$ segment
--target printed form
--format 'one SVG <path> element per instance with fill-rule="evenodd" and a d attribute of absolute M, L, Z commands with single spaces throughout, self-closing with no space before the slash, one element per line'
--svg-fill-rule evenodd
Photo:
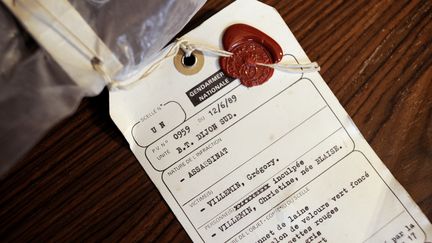
<path fill-rule="evenodd" d="M 319 74 L 292 74 L 276 71 L 268 82 L 260 86 L 248 88 L 221 72 L 217 57 L 205 56 L 203 69 L 196 74 L 187 76 L 178 72 L 171 60 L 167 60 L 152 74 L 131 90 L 110 92 L 110 108 L 113 119 L 125 136 L 138 159 L 194 242 L 306 242 L 310 243 L 329 242 L 432 242 L 432 228 L 429 221 L 369 146 Z M 220 47 L 224 28 L 235 23 L 246 23 L 265 32 L 281 45 L 285 54 L 283 62 L 306 64 L 309 60 L 279 14 L 272 8 L 259 2 L 242 0 L 235 2 L 186 35 L 190 39 Z"/>

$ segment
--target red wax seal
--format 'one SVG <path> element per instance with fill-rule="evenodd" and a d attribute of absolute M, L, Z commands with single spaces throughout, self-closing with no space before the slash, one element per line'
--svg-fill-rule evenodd
<path fill-rule="evenodd" d="M 239 79 L 243 85 L 250 87 L 259 85 L 269 80 L 272 75 L 274 70 L 268 67 L 256 65 L 258 63 L 270 64 L 279 62 L 282 58 L 283 54 L 281 48 L 277 42 L 267 35 L 254 27 L 244 24 L 234 24 L 226 29 L 223 36 L 223 46 L 225 50 L 233 53 L 232 57 L 224 57 L 220 58 L 220 64 L 222 69 L 228 76 Z"/>

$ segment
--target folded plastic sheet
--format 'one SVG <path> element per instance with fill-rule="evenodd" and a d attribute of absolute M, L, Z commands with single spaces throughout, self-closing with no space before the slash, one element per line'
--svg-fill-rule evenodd
<path fill-rule="evenodd" d="M 95 92 L 81 85 L 71 78 L 67 74 L 43 48 L 36 43 L 2 3 L 0 6 L 0 78 L 0 176 L 40 139 L 48 129 L 63 118 L 73 113 L 84 96 L 95 95 L 101 91 Z M 71 0 L 70 2 L 122 64 L 123 68 L 118 74 L 118 78 L 127 78 L 145 64 L 147 60 L 164 47 L 184 26 L 198 9 L 204 4 L 205 0 L 145 0 Z M 43 3 L 45 0 L 33 0 Z"/>

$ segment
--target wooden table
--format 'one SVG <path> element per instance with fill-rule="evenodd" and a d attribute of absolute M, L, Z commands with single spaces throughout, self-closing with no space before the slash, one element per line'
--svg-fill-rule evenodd
<path fill-rule="evenodd" d="M 367 140 L 394 175 L 406 189 L 428 217 L 432 219 L 432 47 L 432 1 L 283 1 L 265 0 L 279 11 L 311 59 L 319 62 L 322 66 L 321 74 L 355 122 Z M 75 114 L 58 125 L 20 162 L 0 182 L 0 241 L 20 242 L 29 240 L 61 242 L 66 241 L 125 241 L 190 242 L 189 238 L 140 165 L 131 152 L 127 143 L 110 118 L 108 110 L 108 95 L 106 91 L 97 97 L 85 99 Z M 185 30 L 190 30 L 231 2 L 210 0 L 195 17 Z"/>

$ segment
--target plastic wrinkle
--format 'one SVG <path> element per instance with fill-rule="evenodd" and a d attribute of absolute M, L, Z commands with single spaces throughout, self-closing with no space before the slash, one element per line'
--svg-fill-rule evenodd
<path fill-rule="evenodd" d="M 19 25 L 3 4 L 0 4 L 0 29 L 3 33 L 0 37 L 0 79 L 2 86 L 0 93 L 0 177 L 19 159 L 55 124 L 75 111 L 83 97 L 89 93 L 85 88 L 81 87 L 71 80 L 55 61 L 40 48 Z M 121 73 L 121 77 L 126 79 L 132 75 L 167 44 L 186 24 L 198 9 L 204 4 L 205 0 L 184 0 L 180 1 L 172 0 L 124 0 L 120 1 L 106 0 L 69 0 L 98 35 L 122 63 L 124 67 Z"/>

